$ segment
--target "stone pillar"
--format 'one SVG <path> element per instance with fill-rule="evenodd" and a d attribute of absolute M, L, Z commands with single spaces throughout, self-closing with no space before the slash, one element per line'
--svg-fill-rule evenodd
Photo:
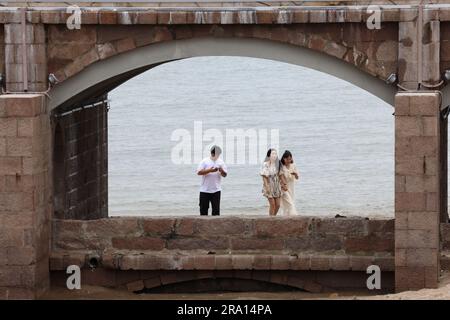
<path fill-rule="evenodd" d="M 0 299 L 33 299 L 38 297 L 49 287 L 49 262 L 50 220 L 52 207 L 51 200 L 52 187 L 50 177 L 51 173 L 50 150 L 51 143 L 49 114 L 46 109 L 47 105 L 46 96 L 42 94 L 9 94 L 0 96 Z"/>
<path fill-rule="evenodd" d="M 439 272 L 439 213 L 441 192 L 440 175 L 440 96 L 438 92 L 403 92 L 397 94 L 395 98 L 395 277 L 397 291 L 411 290 L 437 287 Z"/>
<path fill-rule="evenodd" d="M 417 41 L 418 27 L 417 14 L 416 9 L 408 14 L 412 15 L 411 19 L 407 21 L 403 21 L 399 22 L 399 36 L 398 59 L 398 70 L 399 84 L 408 89 L 414 90 L 418 90 L 418 63 L 419 55 Z"/>
<path fill-rule="evenodd" d="M 27 56 L 27 76 L 28 92 L 46 91 L 47 87 L 48 78 L 47 69 L 46 37 L 44 24 L 26 24 L 25 28 Z M 22 41 L 22 27 L 21 23 L 10 23 L 4 25 L 5 41 L 5 60 L 6 82 L 6 90 L 13 92 L 24 92 L 23 73 L 24 64 L 22 62 L 22 52 L 23 48 Z"/>

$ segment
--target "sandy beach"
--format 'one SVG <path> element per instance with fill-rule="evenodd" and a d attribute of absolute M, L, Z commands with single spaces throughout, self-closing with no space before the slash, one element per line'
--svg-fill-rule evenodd
<path fill-rule="evenodd" d="M 450 272 L 444 272 L 441 277 L 438 289 L 424 289 L 416 291 L 408 291 L 394 294 L 376 295 L 368 295 L 367 293 L 347 292 L 336 292 L 315 294 L 301 291 L 277 292 L 218 292 L 196 293 L 168 293 L 136 294 L 125 289 L 114 289 L 96 286 L 84 286 L 79 290 L 70 291 L 61 287 L 54 287 L 40 299 L 49 300 L 59 300 L 64 299 L 82 300 L 86 299 L 91 300 L 174 300 L 308 300 L 312 299 L 354 300 L 450 300 Z"/>

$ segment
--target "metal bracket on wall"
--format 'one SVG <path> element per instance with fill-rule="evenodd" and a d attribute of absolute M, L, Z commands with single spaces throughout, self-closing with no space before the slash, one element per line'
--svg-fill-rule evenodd
<path fill-rule="evenodd" d="M 98 101 L 98 102 L 91 104 L 86 105 L 60 114 L 53 114 L 54 118 L 57 118 L 65 116 L 76 112 L 91 108 L 102 104 L 106 104 L 106 107 L 107 111 L 108 111 L 110 107 L 109 102 L 112 101 L 108 99 L 106 100 Z"/>

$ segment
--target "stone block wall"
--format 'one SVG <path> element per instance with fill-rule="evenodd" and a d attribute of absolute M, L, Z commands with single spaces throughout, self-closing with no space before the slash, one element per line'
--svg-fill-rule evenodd
<path fill-rule="evenodd" d="M 53 239 L 51 265 L 51 270 L 64 270 L 69 264 L 76 264 L 82 267 L 88 267 L 93 256 L 104 268 L 120 270 L 331 270 L 340 271 L 344 270 L 363 271 L 371 264 L 379 265 L 382 271 L 392 271 L 394 267 L 394 220 L 369 220 L 362 218 L 333 219 L 329 218 L 294 217 L 236 217 L 154 217 L 150 218 L 138 217 L 127 218 L 123 217 L 85 221 L 75 220 L 55 220 L 53 224 Z"/>
<path fill-rule="evenodd" d="M 140 23 L 127 24 L 86 24 L 79 30 L 68 30 L 64 24 L 48 24 L 48 71 L 56 74 L 60 82 L 72 77 L 93 63 L 141 47 L 162 42 L 194 38 L 209 37 L 225 38 L 230 37 L 264 39 L 304 47 L 336 57 L 374 76 L 385 80 L 389 74 L 396 72 L 398 53 L 398 24 L 390 21 L 383 22 L 381 30 L 369 30 L 361 19 L 344 23 L 336 21 L 317 21 L 308 25 L 308 17 L 304 20 L 293 20 L 289 23 L 278 25 L 274 22 L 258 24 L 256 19 L 252 24 L 220 24 L 220 18 L 207 23 L 196 24 L 193 20 L 189 20 L 184 12 L 184 23 L 171 23 L 167 20 L 156 21 L 144 20 Z"/>
<path fill-rule="evenodd" d="M 400 93 L 396 95 L 395 102 L 395 242 L 396 289 L 398 291 L 437 287 L 439 272 L 439 237 L 441 188 L 440 176 L 440 97 L 438 92 L 417 93 Z"/>
<path fill-rule="evenodd" d="M 392 254 L 394 250 L 394 220 L 370 220 L 362 218 L 346 218 L 278 217 L 274 219 L 269 217 L 235 217 L 206 218 L 202 217 L 118 217 L 88 221 L 70 220 L 55 220 L 53 227 L 53 250 L 88 250 L 100 252 L 109 250 L 150 251 L 166 252 L 174 250 L 225 253 L 275 252 L 279 253 L 314 252 L 341 252 L 345 254 Z"/>
<path fill-rule="evenodd" d="M 55 217 L 67 219 L 96 219 L 108 216 L 108 212 L 107 149 L 107 102 L 103 102 L 93 106 L 79 109 L 67 114 L 61 114 L 55 113 L 54 130 L 54 177 L 55 191 L 54 196 L 55 200 Z"/>
<path fill-rule="evenodd" d="M 0 299 L 31 298 L 36 298 L 49 286 L 50 217 L 52 209 L 51 196 L 52 187 L 50 178 L 51 174 L 50 147 L 51 142 L 49 117 L 46 107 L 46 96 L 39 94 L 15 94 L 11 95 L 0 95 Z"/>
<path fill-rule="evenodd" d="M 213 279 L 210 283 L 215 285 L 237 279 L 237 284 L 243 288 L 251 288 L 251 283 L 245 283 L 239 280 L 245 279 L 289 286 L 313 292 L 323 292 L 329 288 L 366 289 L 367 267 L 373 264 L 378 265 L 382 272 L 383 290 L 393 290 L 394 250 L 394 220 L 370 220 L 362 218 L 268 217 L 253 216 L 207 217 L 119 217 L 87 221 L 73 220 L 54 220 L 53 225 L 53 240 L 50 267 L 54 283 L 64 286 L 65 271 L 70 264 L 82 267 L 82 283 L 113 287 L 126 286 L 131 292 L 190 281 L 195 281 L 190 289 L 198 285 L 204 286 L 203 279 Z"/>

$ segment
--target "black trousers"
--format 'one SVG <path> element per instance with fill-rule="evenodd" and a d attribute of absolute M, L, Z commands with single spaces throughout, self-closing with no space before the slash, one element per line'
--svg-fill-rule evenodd
<path fill-rule="evenodd" d="M 210 193 L 200 192 L 199 199 L 200 215 L 208 215 L 209 204 L 211 201 L 212 211 L 212 215 L 220 215 L 220 201 L 221 191 L 219 191 L 214 193 Z"/>

